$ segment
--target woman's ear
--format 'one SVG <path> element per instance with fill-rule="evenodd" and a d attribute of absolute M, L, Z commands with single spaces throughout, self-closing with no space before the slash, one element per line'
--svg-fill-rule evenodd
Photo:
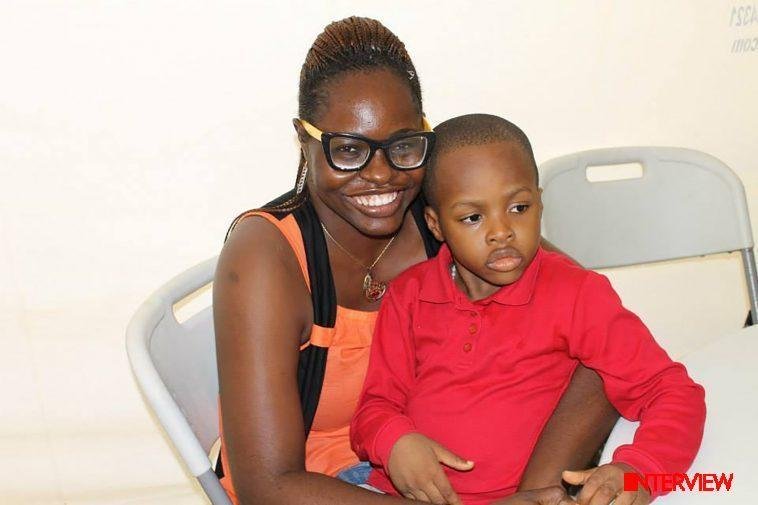
<path fill-rule="evenodd" d="M 439 217 L 436 211 L 430 206 L 426 206 L 424 211 L 424 215 L 427 225 L 429 229 L 437 240 L 444 243 L 444 236 L 442 233 L 439 221 Z"/>
<path fill-rule="evenodd" d="M 302 125 L 299 119 L 295 118 L 293 120 L 293 125 L 295 129 L 298 139 L 303 147 L 310 137 Z"/>

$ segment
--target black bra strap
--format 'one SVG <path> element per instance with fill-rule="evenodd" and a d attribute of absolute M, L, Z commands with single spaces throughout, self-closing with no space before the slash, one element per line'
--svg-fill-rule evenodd
<path fill-rule="evenodd" d="M 326 328 L 335 327 L 337 303 L 335 290 L 326 243 L 320 221 L 310 200 L 306 201 L 292 213 L 299 226 L 303 239 L 310 283 L 314 325 Z M 328 348 L 312 344 L 301 351 L 298 370 L 298 382 L 306 436 L 310 431 L 319 401 L 325 374 Z"/>
<path fill-rule="evenodd" d="M 310 200 L 306 200 L 303 204 L 292 212 L 299 226 L 303 239 L 305 249 L 313 310 L 313 321 L 316 325 L 333 329 L 336 319 L 336 295 L 326 242 L 321 223 Z"/>

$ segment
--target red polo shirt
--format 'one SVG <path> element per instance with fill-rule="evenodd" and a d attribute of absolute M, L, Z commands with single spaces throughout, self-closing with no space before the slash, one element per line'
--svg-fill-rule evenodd
<path fill-rule="evenodd" d="M 690 379 L 682 365 L 671 361 L 638 317 L 624 308 L 605 276 L 578 267 L 560 255 L 540 250 L 519 280 L 485 299 L 472 302 L 455 285 L 448 271 L 452 261 L 449 249 L 444 245 L 437 257 L 410 268 L 393 281 L 383 301 L 377 320 L 366 381 L 351 427 L 352 447 L 361 459 L 368 459 L 379 466 L 370 476 L 369 484 L 397 495 L 384 471 L 392 447 L 399 437 L 410 432 L 422 433 L 476 464 L 469 473 L 444 468 L 451 483 L 466 504 L 485 504 L 515 492 L 540 432 L 556 406 L 579 362 L 601 374 L 608 398 L 625 418 L 642 421 L 633 444 L 621 446 L 614 452 L 614 461 L 625 462 L 642 473 L 685 472 L 695 457 L 702 435 L 705 413 L 704 390 Z"/>

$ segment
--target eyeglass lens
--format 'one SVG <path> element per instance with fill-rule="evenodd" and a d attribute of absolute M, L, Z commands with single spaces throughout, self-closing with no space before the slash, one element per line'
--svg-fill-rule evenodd
<path fill-rule="evenodd" d="M 342 169 L 350 170 L 359 168 L 366 162 L 371 152 L 371 146 L 364 140 L 347 137 L 335 136 L 330 139 L 329 150 L 333 164 Z M 385 154 L 396 167 L 403 169 L 409 169 L 416 168 L 423 163 L 427 149 L 427 139 L 423 136 L 410 136 L 398 139 L 385 148 Z"/>

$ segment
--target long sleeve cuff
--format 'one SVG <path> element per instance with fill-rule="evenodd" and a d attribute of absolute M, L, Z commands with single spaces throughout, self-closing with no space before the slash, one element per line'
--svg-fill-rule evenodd
<path fill-rule="evenodd" d="M 622 445 L 616 449 L 613 455 L 612 463 L 624 463 L 630 466 L 636 470 L 638 474 L 644 478 L 648 474 L 659 474 L 664 473 L 658 462 L 643 452 L 639 451 L 630 445 Z M 650 491 L 652 500 L 667 493 L 663 492 L 659 489 L 647 489 Z"/>
<path fill-rule="evenodd" d="M 394 445 L 400 437 L 406 434 L 416 432 L 414 423 L 407 417 L 403 415 L 397 415 L 391 419 L 380 429 L 375 438 L 372 459 L 377 461 L 386 469 L 391 451 Z"/>

